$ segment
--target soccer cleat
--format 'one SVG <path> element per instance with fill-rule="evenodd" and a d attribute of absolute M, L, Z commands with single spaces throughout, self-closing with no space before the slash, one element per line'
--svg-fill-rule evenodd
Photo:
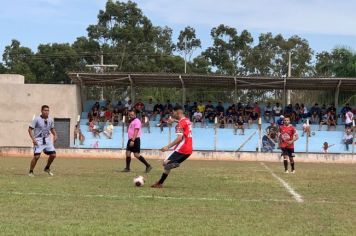
<path fill-rule="evenodd" d="M 286 169 L 284 173 L 288 174 L 290 172 L 287 170 Z"/>
<path fill-rule="evenodd" d="M 28 175 L 30 177 L 35 177 L 34 173 L 33 172 L 29 172 Z"/>
<path fill-rule="evenodd" d="M 126 168 L 125 168 L 120 172 L 130 172 L 130 169 Z"/>
<path fill-rule="evenodd" d="M 151 165 L 146 167 L 145 173 L 149 173 L 152 169 L 152 166 Z"/>
<path fill-rule="evenodd" d="M 291 173 L 294 174 L 295 174 L 295 170 L 292 170 Z"/>
<path fill-rule="evenodd" d="M 157 182 L 150 187 L 152 188 L 163 188 L 163 185 L 158 182 Z"/>
<path fill-rule="evenodd" d="M 44 171 L 45 172 L 49 174 L 47 175 L 53 176 L 54 175 L 49 168 L 45 168 Z"/>

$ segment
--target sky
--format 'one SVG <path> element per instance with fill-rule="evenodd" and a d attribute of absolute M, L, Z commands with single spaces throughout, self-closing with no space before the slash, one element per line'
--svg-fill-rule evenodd
<path fill-rule="evenodd" d="M 356 46 L 356 0 L 248 0 L 158 0 L 136 0 L 137 5 L 149 19 L 156 25 L 163 26 L 167 25 L 173 29 L 173 40 L 176 41 L 180 31 L 188 25 L 196 29 L 197 37 L 201 39 L 203 49 L 211 46 L 210 29 L 224 23 L 240 32 L 245 29 L 252 33 L 255 43 L 257 43 L 259 34 L 269 32 L 276 34 L 281 33 L 285 38 L 296 34 L 307 40 L 314 52 L 329 51 L 338 46 L 345 46 L 355 50 Z M 104 8 L 106 0 L 0 0 L 0 52 L 2 53 L 6 45 L 10 44 L 12 39 L 18 39 L 23 46 L 30 47 L 33 51 L 37 51 L 37 45 L 45 43 L 73 43 L 77 37 L 88 35 L 86 29 L 88 25 L 96 23 L 99 10 Z"/>

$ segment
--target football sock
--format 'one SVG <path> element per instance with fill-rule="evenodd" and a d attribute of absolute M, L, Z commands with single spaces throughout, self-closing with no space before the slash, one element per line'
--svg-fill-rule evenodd
<path fill-rule="evenodd" d="M 291 168 L 293 172 L 294 169 L 294 162 L 289 163 L 291 164 Z"/>
<path fill-rule="evenodd" d="M 130 169 L 131 158 L 132 157 L 128 156 L 126 158 L 126 169 Z"/>
<path fill-rule="evenodd" d="M 288 160 L 284 160 L 284 165 L 286 172 L 288 169 Z"/>
<path fill-rule="evenodd" d="M 148 162 L 147 162 L 143 156 L 141 156 L 138 158 L 139 160 L 140 161 L 147 167 L 150 166 Z"/>
<path fill-rule="evenodd" d="M 163 173 L 162 174 L 162 175 L 159 181 L 160 184 L 163 184 L 168 175 L 169 174 Z"/>

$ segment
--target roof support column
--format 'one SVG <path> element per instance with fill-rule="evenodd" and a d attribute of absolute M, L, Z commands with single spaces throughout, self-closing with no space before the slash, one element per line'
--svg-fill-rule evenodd
<path fill-rule="evenodd" d="M 135 86 L 133 81 L 130 74 L 129 76 L 128 74 L 128 76 L 130 83 L 130 97 L 132 104 L 135 104 Z"/>
<path fill-rule="evenodd" d="M 186 90 L 184 82 L 181 75 L 179 75 L 179 78 L 181 82 L 182 88 L 182 105 L 183 107 L 186 102 Z"/>
<path fill-rule="evenodd" d="M 338 109 L 338 105 L 339 95 L 340 87 L 342 82 L 340 79 L 339 82 L 336 88 L 335 94 L 335 98 L 334 103 L 336 109 Z"/>

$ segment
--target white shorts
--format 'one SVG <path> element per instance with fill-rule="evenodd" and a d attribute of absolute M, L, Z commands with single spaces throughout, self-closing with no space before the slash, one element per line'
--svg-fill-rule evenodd
<path fill-rule="evenodd" d="M 48 137 L 46 140 L 46 142 L 47 143 L 43 144 L 43 139 L 41 138 L 36 139 L 38 146 L 35 146 L 34 149 L 34 155 L 39 155 L 43 152 L 47 155 L 55 154 L 56 152 L 54 146 L 52 142 Z"/>

